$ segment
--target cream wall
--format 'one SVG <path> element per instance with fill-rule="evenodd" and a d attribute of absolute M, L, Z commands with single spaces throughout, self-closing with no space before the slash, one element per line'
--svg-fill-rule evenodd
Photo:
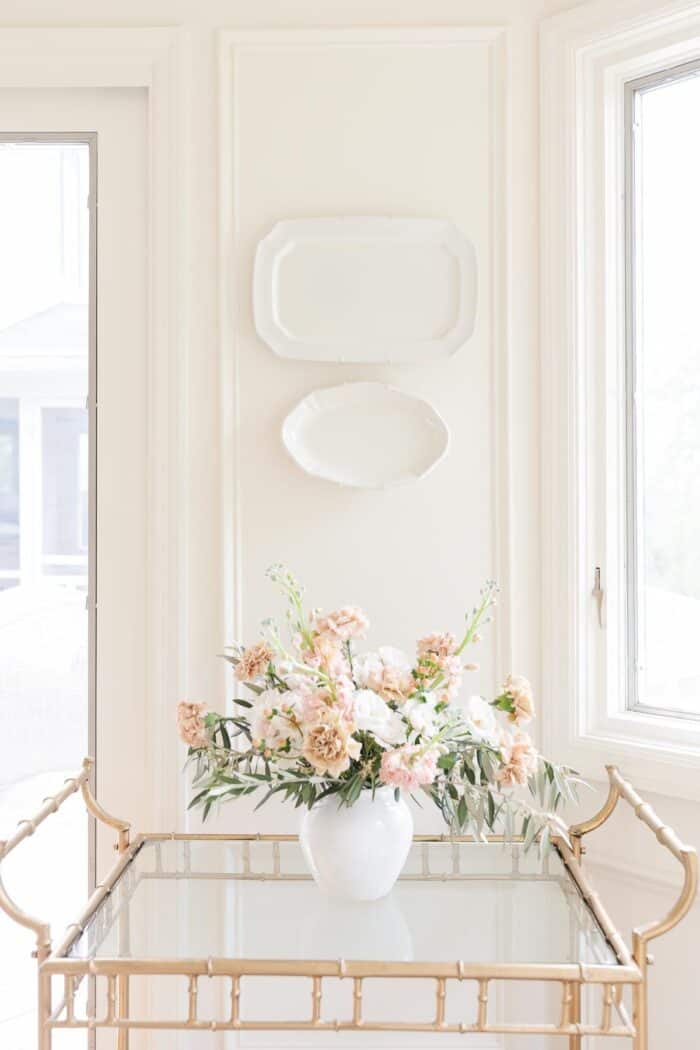
<path fill-rule="evenodd" d="M 196 697 L 225 697 L 222 665 L 216 658 L 234 620 L 249 632 L 269 605 L 269 592 L 259 573 L 270 560 L 287 558 L 325 603 L 354 598 L 366 603 L 384 637 L 389 629 L 405 644 L 416 629 L 439 626 L 441 614 L 453 621 L 484 575 L 498 572 L 504 589 L 497 645 L 486 651 L 490 678 L 513 665 L 540 683 L 540 445 L 538 322 L 539 139 L 537 33 L 541 17 L 575 5 L 570 3 L 466 0 L 260 2 L 256 0 L 60 0 L 0 0 L 1 26 L 182 26 L 185 32 L 182 75 L 184 105 L 183 242 L 187 296 L 185 352 L 177 383 L 180 463 L 178 572 L 183 619 L 180 660 L 183 692 Z M 454 447 L 443 484 L 427 482 L 415 491 L 415 503 L 433 497 L 445 508 L 415 523 L 410 492 L 392 500 L 390 515 L 367 493 L 330 493 L 299 475 L 285 459 L 272 429 L 297 398 L 314 386 L 340 381 L 325 367 L 280 363 L 254 338 L 247 309 L 249 264 L 254 240 L 287 212 L 331 214 L 341 199 L 351 210 L 385 211 L 393 182 L 398 211 L 432 214 L 453 213 L 481 247 L 479 264 L 499 253 L 482 286 L 498 291 L 491 316 L 480 314 L 476 336 L 448 366 L 449 388 L 428 373 L 379 371 L 378 377 L 417 387 L 439 401 L 465 452 L 469 433 L 476 436 L 475 454 L 458 459 Z M 409 133 L 404 132 L 406 171 L 390 170 L 390 150 L 384 152 L 385 198 L 348 180 L 348 170 L 332 169 L 336 194 L 303 178 L 304 159 L 294 148 L 302 143 L 312 166 L 317 114 L 301 107 L 303 86 L 293 68 L 277 67 L 268 54 L 242 68 L 240 103 L 245 114 L 236 175 L 240 192 L 235 253 L 221 229 L 230 186 L 218 183 L 220 144 L 217 30 L 397 27 L 507 26 L 503 40 L 505 123 L 500 132 L 484 113 L 465 75 L 449 101 L 444 150 L 458 177 L 432 183 L 417 171 Z M 608 907 L 626 934 L 631 923 L 656 916 L 673 896 L 674 868 L 667 870 L 642 830 L 621 818 L 620 832 L 604 830 L 590 854 Z M 700 933 L 697 907 L 685 928 L 658 945 L 659 968 L 652 972 L 652 1050 L 691 1050 L 696 1041 L 683 1027 L 698 986 L 691 967 L 680 962 Z M 690 842 L 700 841 L 698 806 L 659 797 L 657 809 Z M 475 152 L 497 146 L 502 180 L 494 186 L 488 164 L 471 171 L 465 145 L 471 132 Z M 236 368 L 240 413 L 235 434 L 228 391 Z M 468 195 L 484 192 L 492 209 L 488 222 Z M 229 282 L 239 285 L 239 310 L 229 313 Z M 293 504 L 292 521 L 274 497 L 278 490 Z M 262 819 L 279 827 L 286 814 L 270 809 Z M 231 546 L 235 529 L 241 541 L 236 572 Z M 241 826 L 253 818 L 242 811 L 227 818 Z M 297 131 L 283 151 L 284 132 L 296 123 Z M 370 151 L 372 136 L 359 134 L 363 149 Z M 431 535 L 438 534 L 444 547 L 431 548 Z M 370 368 L 341 378 L 369 377 Z M 297 498 L 303 499 L 306 521 L 299 516 Z M 422 92 L 412 85 L 414 104 L 419 105 Z M 360 541 L 334 544 L 335 535 Z M 462 114 L 470 130 L 459 131 Z M 460 393 L 468 418 L 460 416 Z"/>

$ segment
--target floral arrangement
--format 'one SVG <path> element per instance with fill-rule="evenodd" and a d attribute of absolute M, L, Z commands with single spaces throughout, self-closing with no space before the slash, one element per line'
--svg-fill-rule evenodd
<path fill-rule="evenodd" d="M 202 702 L 181 702 L 178 707 L 178 728 L 194 767 L 195 794 L 190 806 L 202 806 L 205 819 L 213 804 L 266 789 L 261 805 L 275 793 L 306 807 L 330 795 L 337 795 L 339 804 L 352 805 L 362 793 L 386 786 L 430 797 L 453 832 L 471 832 L 480 838 L 499 825 L 507 835 L 523 834 L 526 847 L 537 839 L 544 850 L 553 834 L 566 835 L 565 825 L 555 812 L 562 802 L 577 801 L 577 775 L 567 768 L 554 765 L 539 754 L 525 728 L 534 716 L 533 692 L 527 678 L 509 673 L 496 699 L 462 695 L 463 676 L 479 666 L 464 660 L 467 649 L 481 641 L 480 629 L 491 620 L 497 587 L 490 581 L 481 591 L 479 603 L 466 618 L 466 629 L 460 641 L 449 632 L 430 634 L 418 640 L 414 659 L 390 646 L 359 654 L 355 644 L 366 635 L 370 622 L 360 608 L 348 606 L 326 614 L 317 609 L 305 613 L 300 586 L 292 573 L 276 565 L 267 574 L 285 594 L 291 638 L 287 645 L 273 620 L 264 621 L 264 638 L 247 648 L 235 646 L 224 656 L 233 666 L 236 679 L 251 695 L 233 699 L 240 712 L 226 717 L 207 710 Z"/>

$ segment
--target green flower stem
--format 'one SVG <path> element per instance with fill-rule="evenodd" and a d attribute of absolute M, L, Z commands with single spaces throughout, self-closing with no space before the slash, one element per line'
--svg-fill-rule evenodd
<path fill-rule="evenodd" d="M 460 655 L 471 641 L 487 610 L 494 603 L 494 596 L 497 588 L 493 582 L 489 582 L 484 588 L 482 595 L 482 601 L 475 611 L 468 626 L 464 637 L 461 643 L 457 649 L 455 655 Z"/>

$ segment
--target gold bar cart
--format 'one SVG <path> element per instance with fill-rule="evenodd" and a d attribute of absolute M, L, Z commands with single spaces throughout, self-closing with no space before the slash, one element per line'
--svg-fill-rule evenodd
<path fill-rule="evenodd" d="M 615 767 L 608 767 L 609 795 L 597 815 L 569 828 L 569 842 L 557 839 L 553 853 L 543 858 L 495 835 L 483 844 L 467 837 L 417 836 L 391 905 L 401 947 L 378 956 L 377 937 L 364 949 L 327 941 L 328 914 L 320 916 L 320 941 L 301 944 L 299 930 L 303 908 L 317 908 L 320 897 L 305 871 L 294 835 L 130 834 L 130 825 L 107 814 L 89 790 L 91 759 L 0 847 L 0 862 L 78 790 L 91 814 L 117 832 L 118 860 L 59 944 L 52 948 L 49 925 L 22 910 L 7 893 L 0 874 L 0 907 L 15 921 L 35 932 L 38 970 L 38 1050 L 51 1050 L 53 1033 L 64 1029 L 113 1030 L 118 1050 L 127 1050 L 130 1031 L 169 1030 L 222 1032 L 247 1030 L 372 1031 L 568 1036 L 570 1050 L 580 1050 L 585 1036 L 615 1036 L 630 1039 L 633 1050 L 648 1050 L 648 943 L 677 925 L 690 909 L 697 891 L 697 854 L 665 826 Z M 632 806 L 636 815 L 682 865 L 684 880 L 679 898 L 666 917 L 635 929 L 629 951 L 582 870 L 583 838 L 610 818 L 620 798 Z M 418 978 L 433 985 L 429 1017 L 372 1017 L 365 1007 L 364 990 L 371 982 L 402 981 L 411 998 Z M 299 1018 L 286 1020 L 265 1009 L 253 1017 L 244 1009 L 246 978 L 307 978 Z M 558 990 L 550 1019 L 531 1020 L 494 1015 L 512 983 L 523 981 Z M 131 978 L 170 979 L 183 1007 L 177 1016 L 147 1016 L 135 1008 Z M 551 918 L 548 934 L 537 946 L 514 926 L 497 951 L 488 936 L 504 899 L 518 916 L 537 910 Z M 198 943 L 196 902 L 219 888 L 237 915 L 204 943 Z M 254 904 L 290 917 L 289 925 L 276 921 L 273 941 L 260 940 Z M 339 981 L 349 989 L 347 1007 L 328 1016 L 323 1002 L 331 981 Z M 425 947 L 425 931 L 410 928 L 400 907 L 407 900 L 406 916 L 419 911 L 425 927 L 440 925 L 441 943 Z M 202 1002 L 201 987 L 216 977 L 226 990 L 216 1009 Z M 142 917 L 150 899 L 159 901 L 150 921 L 161 926 L 155 950 Z M 243 951 L 243 944 L 268 946 L 268 954 Z M 460 992 L 451 1012 L 445 1003 L 454 987 Z M 78 991 L 90 982 L 94 992 L 82 1002 Z M 413 937 L 424 950 L 406 950 Z M 263 1008 L 276 1000 L 269 995 L 262 999 Z"/>

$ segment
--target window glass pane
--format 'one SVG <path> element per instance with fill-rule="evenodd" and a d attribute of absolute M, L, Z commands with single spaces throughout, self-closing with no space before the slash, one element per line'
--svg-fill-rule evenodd
<path fill-rule="evenodd" d="M 87 410 L 76 407 L 44 407 L 42 411 L 42 460 L 43 562 L 44 570 L 61 564 L 87 576 L 87 448 L 85 442 L 88 424 Z"/>
<path fill-rule="evenodd" d="M 700 714 L 700 438 L 700 152 L 700 76 L 688 76 L 637 92 L 636 109 L 637 124 L 635 237 L 636 241 L 635 289 L 636 337 L 633 349 L 636 378 L 636 492 L 638 704 Z"/>
<path fill-rule="evenodd" d="M 11 833 L 19 820 L 32 816 L 45 796 L 55 793 L 88 753 L 88 611 L 85 604 L 88 570 L 88 426 L 85 405 L 88 384 L 89 150 L 87 144 L 0 142 L 0 633 L 0 839 Z M 7 859 L 2 871 L 8 891 L 30 910 L 48 918 L 59 933 L 78 914 L 86 898 L 88 875 L 88 824 L 82 805 L 75 798 Z M 0 913 L 0 1048 L 36 1049 L 36 966 L 30 957 L 32 936 Z M 59 1042 L 71 1050 L 87 1047 L 85 1033 L 69 1032 Z"/>
<path fill-rule="evenodd" d="M 18 429 L 18 399 L 0 398 L 0 574 L 0 588 L 9 578 L 4 574 L 19 568 L 19 452 Z"/>

